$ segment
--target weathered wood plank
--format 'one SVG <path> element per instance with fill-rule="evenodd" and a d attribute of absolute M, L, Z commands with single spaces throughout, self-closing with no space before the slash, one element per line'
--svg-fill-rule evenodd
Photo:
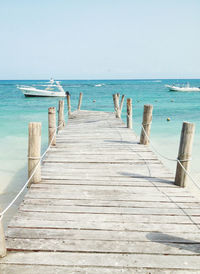
<path fill-rule="evenodd" d="M 114 185 L 110 186 L 110 183 L 107 183 L 107 185 L 88 185 L 86 181 L 84 185 L 80 185 L 79 188 L 80 191 L 92 191 L 96 190 L 105 191 L 117 191 L 123 193 L 136 193 L 134 194 L 140 193 L 144 193 L 144 189 L 143 188 L 139 186 L 129 185 Z M 32 185 L 31 188 L 33 189 L 38 188 L 42 188 L 46 190 L 50 190 L 54 191 L 58 190 L 67 191 L 73 191 L 77 189 L 77 187 L 72 184 L 65 185 L 55 184 L 41 183 L 37 183 L 39 184 Z M 160 195 L 171 194 L 172 196 L 177 194 L 179 196 L 180 192 L 179 188 L 172 188 L 168 187 L 167 189 L 161 189 L 157 188 L 153 185 L 149 184 L 149 191 L 145 194 L 148 195 L 156 195 L 156 194 Z M 191 196 L 191 193 L 184 189 L 184 190 L 181 191 L 181 196 Z"/>
<path fill-rule="evenodd" d="M 113 274 L 122 274 L 120 273 L 127 274 L 150 274 L 148 273 L 155 274 L 172 274 L 172 270 L 174 274 L 197 274 L 199 273 L 198 269 L 197 271 L 188 269 L 184 270 L 185 269 L 176 269 L 164 268 L 166 269 L 140 268 L 136 267 L 132 268 L 128 267 L 129 268 L 123 267 L 107 267 L 81 266 L 82 267 L 76 266 L 61 266 L 37 265 L 25 264 L 21 265 L 11 263 L 13 264 L 0 264 L 0 273 L 3 274 L 14 274 L 12 273 L 19 274 L 25 273 L 32 274 L 42 274 L 40 273 L 50 274 L 54 273 L 59 274 L 72 274 L 76 273 L 83 274 L 100 274 L 98 273 L 108 274 L 112 273 Z"/>
<path fill-rule="evenodd" d="M 199 224 L 200 222 L 200 217 L 179 216 L 151 215 L 133 215 L 129 214 L 125 215 L 119 214 L 105 214 L 101 213 L 97 214 L 87 213 L 84 214 L 80 213 L 57 213 L 32 212 L 18 211 L 16 217 L 24 218 L 28 218 L 37 220 L 38 219 L 59 221 L 60 220 L 64 220 L 84 222 L 86 221 L 97 222 L 111 222 L 122 223 L 120 222 L 129 223 L 162 223 L 171 224 L 169 223 L 179 224 L 183 223 L 186 224 L 190 224 L 194 223 Z"/>
<path fill-rule="evenodd" d="M 170 177 L 165 176 L 161 177 L 153 177 L 133 175 L 129 176 L 128 175 L 123 177 L 111 176 L 98 176 L 100 177 L 91 176 L 86 179 L 85 179 L 80 176 L 74 176 L 74 179 L 72 176 L 68 175 L 69 178 L 68 178 L 63 179 L 58 177 L 63 177 L 58 175 L 56 176 L 59 178 L 53 179 L 52 177 L 46 178 L 43 177 L 42 181 L 58 181 L 56 182 L 63 181 L 71 181 L 75 182 L 75 181 L 79 182 L 83 181 L 84 183 L 85 181 L 92 182 L 99 182 L 103 183 L 104 181 L 107 185 L 108 180 L 110 182 L 116 182 L 120 184 L 122 181 L 122 183 L 127 182 L 133 182 L 133 184 L 136 182 L 141 182 L 141 188 L 143 184 L 143 183 L 147 185 L 153 184 L 156 187 L 168 187 L 166 186 L 175 187 L 179 187 L 174 185 L 174 182 L 172 177 L 168 175 Z"/>
<path fill-rule="evenodd" d="M 106 254 L 84 253 L 72 253 L 56 252 L 56 257 L 54 252 L 22 252 L 18 253 L 14 252 L 9 254 L 9 256 L 3 258 L 0 262 L 0 264 L 6 263 L 15 264 L 47 265 L 68 266 L 88 266 L 90 265 L 94 267 L 96 266 L 113 267 L 123 267 L 127 268 L 129 267 L 156 268 L 161 269 L 165 268 L 170 269 L 187 269 L 196 270 L 200 269 L 200 263 L 199 256 L 183 256 L 179 255 L 175 256 L 171 255 L 166 256 L 164 255 L 156 255 L 156 256 L 148 254 Z"/>
<path fill-rule="evenodd" d="M 122 207 L 131 207 L 138 208 L 136 207 L 151 208 L 173 208 L 190 209 L 195 209 L 199 210 L 200 204 L 200 203 L 172 203 L 171 201 L 165 202 L 156 202 L 130 201 L 126 201 L 104 200 L 99 200 L 93 201 L 95 200 L 82 199 L 84 200 L 78 199 L 69 199 L 71 200 L 63 199 L 57 199 L 59 200 L 53 199 L 36 199 L 38 198 L 33 199 L 25 198 L 23 202 L 23 204 L 36 205 L 42 205 L 47 206 L 45 205 L 64 206 L 70 205 L 79 206 L 91 206 Z"/>
<path fill-rule="evenodd" d="M 92 213 L 96 214 L 100 213 L 109 214 L 119 214 L 130 215 L 128 214 L 138 215 L 142 214 L 143 215 L 162 215 L 169 216 L 173 215 L 180 216 L 188 214 L 192 216 L 200 216 L 200 214 L 199 209 L 186 209 L 182 210 L 177 208 L 140 208 L 139 207 L 135 208 L 127 207 L 129 208 L 121 207 L 98 207 L 92 206 L 94 207 L 80 206 L 58 206 L 46 205 L 44 208 L 44 205 L 23 205 L 23 203 L 20 207 L 21 212 L 22 211 L 29 212 L 52 212 L 63 213 L 61 212 L 70 213 Z"/>
<path fill-rule="evenodd" d="M 107 253 L 114 253 L 137 254 L 168 254 L 172 254 L 176 255 L 181 254 L 196 255 L 200 253 L 200 244 L 171 243 L 142 242 L 122 241 L 113 241 L 91 240 L 74 240 L 52 239 L 48 239 L 48 241 L 45 239 L 18 239 L 8 238 L 7 242 L 7 246 L 9 250 L 44 251 L 48 250 L 53 251 L 71 252 L 69 251 L 78 252 L 84 252 Z"/>
<path fill-rule="evenodd" d="M 196 198 L 188 196 L 176 196 L 170 197 L 163 195 L 149 195 L 131 194 L 116 192 L 116 196 L 115 193 L 106 193 L 106 191 L 102 192 L 95 192 L 85 191 L 84 193 L 72 192 L 64 192 L 60 191 L 58 194 L 58 191 L 55 193 L 50 190 L 49 191 L 42 189 L 42 192 L 40 189 L 36 188 L 32 188 L 26 195 L 27 198 L 40 198 L 55 199 L 89 199 L 94 200 L 98 199 L 102 200 L 129 201 L 144 201 L 142 202 L 149 201 L 166 202 L 171 201 L 175 203 L 193 202 L 194 203 L 198 202 L 200 201 Z"/>
<path fill-rule="evenodd" d="M 90 179 L 90 178 L 86 180 L 79 178 L 81 179 L 64 179 L 66 180 L 59 179 L 61 180 L 55 179 L 44 179 L 40 182 L 43 184 L 64 185 L 96 185 L 105 186 L 109 185 L 110 186 L 122 186 L 141 187 L 139 188 L 148 187 L 154 187 L 160 189 L 165 188 L 176 189 L 180 188 L 178 186 L 174 185 L 174 182 L 166 178 L 159 178 L 161 179 L 155 178 L 148 178 L 148 181 L 144 178 L 126 178 L 125 181 L 122 177 L 120 181 L 117 177 L 113 180 L 109 177 L 104 177 L 104 179 L 98 178 Z"/>
<path fill-rule="evenodd" d="M 29 193 L 35 192 L 36 193 L 40 193 L 42 189 L 43 192 L 55 194 L 55 195 L 67 193 L 71 193 L 71 192 L 78 195 L 80 191 L 81 192 L 85 195 L 92 195 L 90 196 L 99 195 L 111 196 L 115 197 L 115 195 L 122 195 L 133 196 L 133 194 L 136 199 L 141 194 L 143 194 L 143 197 L 141 197 L 141 201 L 144 197 L 155 197 L 156 200 L 157 196 L 160 196 L 158 197 L 169 199 L 167 194 L 170 194 L 172 198 L 179 197 L 184 197 L 184 196 L 192 199 L 192 198 L 191 194 L 187 191 L 183 190 L 181 193 L 174 188 L 175 189 L 169 189 L 169 188 L 162 190 L 148 187 L 149 191 L 144 193 L 144 188 L 126 186 L 126 187 L 122 186 L 96 185 L 80 185 L 77 189 L 77 186 L 71 185 L 67 185 L 39 184 L 36 186 L 32 186 L 30 191 Z"/>
<path fill-rule="evenodd" d="M 18 216 L 20 217 L 16 217 L 10 222 L 9 227 L 16 228 L 37 228 L 44 229 L 48 228 L 61 229 L 77 229 L 100 230 L 106 230 L 117 231 L 115 230 L 123 231 L 127 231 L 150 232 L 148 231 L 155 232 L 163 232 L 167 233 L 182 232 L 198 233 L 199 229 L 197 225 L 192 223 L 169 223 L 171 224 L 165 223 L 152 223 L 134 222 L 136 223 L 118 222 L 116 225 L 116 222 L 109 222 L 93 221 L 85 220 L 84 222 L 67 220 L 66 221 L 52 220 L 43 220 L 32 218 L 22 216 L 22 217 Z"/>
<path fill-rule="evenodd" d="M 159 232 L 149 232 L 127 231 L 117 231 L 116 229 L 113 234 L 113 231 L 99 230 L 98 232 L 95 230 L 89 230 L 83 229 L 85 230 L 71 229 L 52 229 L 48 228 L 46 229 L 18 228 L 14 228 L 10 227 L 7 236 L 10 238 L 16 238 L 35 239 L 39 238 L 50 239 L 75 239 L 82 240 L 80 239 L 94 240 L 117 241 L 149 242 L 182 243 L 199 244 L 200 238 L 199 233 L 193 233 L 189 232 L 181 233 L 175 232 L 177 233 L 167 233 L 167 234 Z"/>

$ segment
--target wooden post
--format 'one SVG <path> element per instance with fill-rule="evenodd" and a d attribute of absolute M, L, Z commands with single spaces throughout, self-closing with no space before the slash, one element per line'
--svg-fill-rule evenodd
<path fill-rule="evenodd" d="M 64 114 L 64 101 L 62 100 L 59 101 L 58 116 L 58 131 L 63 129 L 65 125 Z"/>
<path fill-rule="evenodd" d="M 115 94 L 117 95 L 117 104 L 119 108 L 119 106 L 120 94 L 120 93 Z M 119 110 L 120 110 L 121 109 L 119 109 Z"/>
<path fill-rule="evenodd" d="M 127 128 L 133 129 L 132 128 L 132 100 L 133 99 L 129 98 L 127 100 Z"/>
<path fill-rule="evenodd" d="M 120 113 L 121 115 L 122 111 L 124 101 L 125 95 L 122 95 L 121 101 L 120 104 Z"/>
<path fill-rule="evenodd" d="M 120 118 L 120 114 L 119 103 L 117 94 L 113 94 L 113 98 L 115 111 L 116 118 Z"/>
<path fill-rule="evenodd" d="M 55 107 L 50 107 L 48 110 L 48 127 L 49 143 L 48 141 L 49 145 L 51 143 L 52 146 L 55 146 L 56 144 L 56 135 L 53 140 L 53 142 L 52 139 L 54 134 L 55 134 L 56 130 L 56 112 Z M 52 143 L 51 142 L 52 140 Z"/>
<path fill-rule="evenodd" d="M 83 93 L 81 92 L 79 96 L 79 100 L 77 109 L 80 110 L 81 109 L 82 99 Z"/>
<path fill-rule="evenodd" d="M 70 94 L 67 94 L 67 98 L 68 112 L 68 118 L 71 114 L 71 105 L 70 98 Z"/>
<path fill-rule="evenodd" d="M 114 109 L 116 113 L 116 97 L 115 96 L 116 94 L 111 95 L 113 96 Z"/>
<path fill-rule="evenodd" d="M 149 141 L 151 125 L 152 120 L 152 116 L 153 106 L 151 105 L 144 105 L 143 120 L 142 124 L 143 128 L 142 127 L 140 138 L 140 144 L 147 145 L 148 145 Z M 143 131 L 145 130 L 145 132 Z M 143 129 L 144 127 L 144 130 Z"/>
<path fill-rule="evenodd" d="M 186 170 L 190 169 L 189 168 L 189 162 L 191 157 L 193 138 L 195 129 L 195 125 L 193 123 L 183 122 L 180 140 L 179 150 L 178 155 L 178 159 Z M 181 166 L 179 162 L 177 162 L 176 172 L 175 179 L 175 184 L 181 187 L 185 187 L 186 185 L 187 175 L 184 170 Z"/>
<path fill-rule="evenodd" d="M 41 140 L 41 123 L 36 122 L 32 122 L 30 123 L 29 124 L 29 134 L 28 153 L 28 177 L 30 177 L 36 166 L 40 160 Z M 40 163 L 35 173 L 29 183 L 29 187 L 31 183 L 39 183 L 41 180 L 41 168 Z"/>
<path fill-rule="evenodd" d="M 6 256 L 6 247 L 5 236 L 3 226 L 1 218 L 0 221 L 0 256 L 1 258 L 5 256 Z"/>

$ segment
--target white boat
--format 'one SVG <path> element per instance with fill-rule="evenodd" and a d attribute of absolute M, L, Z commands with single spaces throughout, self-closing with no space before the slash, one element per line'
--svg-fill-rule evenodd
<path fill-rule="evenodd" d="M 49 84 L 47 85 L 42 85 L 47 87 L 44 89 L 39 89 L 35 87 L 31 86 L 17 86 L 17 88 L 21 90 L 26 97 L 64 97 L 67 95 L 66 93 L 60 84 L 60 82 L 59 81 L 55 81 L 52 79 L 51 79 Z"/>
<path fill-rule="evenodd" d="M 188 83 L 187 85 L 183 86 L 167 85 L 166 84 L 167 89 L 168 87 L 170 91 L 175 91 L 188 92 L 192 92 L 196 91 L 194 92 L 199 91 L 200 93 L 200 87 L 190 87 Z"/>

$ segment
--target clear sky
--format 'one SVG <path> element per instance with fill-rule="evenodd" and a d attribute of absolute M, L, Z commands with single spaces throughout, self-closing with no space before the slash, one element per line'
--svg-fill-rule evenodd
<path fill-rule="evenodd" d="M 130 79 L 149 78 L 200 78 L 200 0 L 0 0 L 0 79 L 47 79 L 51 77 L 58 79 L 113 79 L 126 78 Z"/>

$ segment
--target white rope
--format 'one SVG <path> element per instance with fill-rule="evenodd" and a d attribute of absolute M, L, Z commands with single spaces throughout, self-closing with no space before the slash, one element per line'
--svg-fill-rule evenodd
<path fill-rule="evenodd" d="M 191 175 L 185 168 L 182 164 L 178 158 L 177 161 L 180 165 L 181 167 L 187 175 L 191 180 L 197 187 L 198 188 L 200 189 L 200 186 L 199 185 Z"/>
<path fill-rule="evenodd" d="M 2 219 L 4 215 L 14 203 L 18 198 L 24 190 L 28 184 L 35 174 L 42 160 L 50 148 L 53 141 L 56 135 L 57 129 L 61 127 L 62 125 L 62 124 L 60 125 L 56 128 L 53 136 L 46 150 L 42 155 L 41 157 L 35 157 L 35 158 L 39 159 L 39 161 L 35 167 L 31 175 L 28 179 L 27 181 L 22 188 L 15 197 L 10 203 L 0 214 L 0 220 Z M 34 158 L 34 157 L 30 157 L 31 159 Z"/>
<path fill-rule="evenodd" d="M 142 124 L 142 126 L 147 126 L 152 124 L 150 123 L 146 123 L 148 124 Z"/>
<path fill-rule="evenodd" d="M 172 159 L 165 156 L 158 151 L 153 145 L 151 140 L 147 134 L 142 124 L 142 129 L 144 133 L 152 147 L 156 152 L 157 153 L 162 157 L 165 159 L 170 161 L 174 161 L 178 162 L 181 167 L 187 175 L 191 180 L 197 187 L 198 188 L 200 189 L 200 187 L 193 177 L 190 174 L 185 168 L 182 164 L 181 162 L 186 162 L 191 160 L 192 158 L 187 159 L 183 160 L 177 159 L 179 158 L 175 159 Z"/>
<path fill-rule="evenodd" d="M 167 160 L 172 161 L 177 161 L 177 159 L 172 159 L 165 156 L 158 151 L 152 143 L 151 140 L 147 134 L 142 124 L 142 129 L 149 142 L 154 150 L 162 157 Z"/>

